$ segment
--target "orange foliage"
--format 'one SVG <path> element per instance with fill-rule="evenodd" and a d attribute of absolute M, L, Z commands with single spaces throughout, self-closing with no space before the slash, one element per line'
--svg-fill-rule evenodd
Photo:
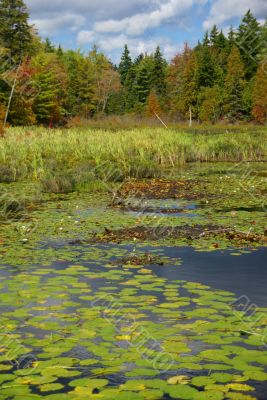
<path fill-rule="evenodd" d="M 267 62 L 263 62 L 259 67 L 256 75 L 254 88 L 253 93 L 253 105 L 252 114 L 255 119 L 258 123 L 264 124 L 267 120 Z"/>
<path fill-rule="evenodd" d="M 152 90 L 150 93 L 147 101 L 146 114 L 148 117 L 155 116 L 155 114 L 159 115 L 161 113 L 161 109 L 156 92 L 154 91 L 156 90 Z"/>

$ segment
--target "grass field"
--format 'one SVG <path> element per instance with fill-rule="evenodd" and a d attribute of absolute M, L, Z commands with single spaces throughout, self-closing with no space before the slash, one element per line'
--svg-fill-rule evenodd
<path fill-rule="evenodd" d="M 190 162 L 243 161 L 261 161 L 267 158 L 267 128 L 249 128 L 227 130 L 214 128 L 209 130 L 197 129 L 191 132 L 181 129 L 148 128 L 116 131 L 96 130 L 85 128 L 76 128 L 65 130 L 50 130 L 43 128 L 10 128 L 6 133 L 5 137 L 0 139 L 0 182 L 11 182 L 25 180 L 32 180 L 42 182 L 46 190 L 51 192 L 70 191 L 79 184 L 94 182 L 108 181 L 112 182 L 121 181 L 129 177 L 148 178 L 160 176 L 164 170 L 183 165 Z"/>

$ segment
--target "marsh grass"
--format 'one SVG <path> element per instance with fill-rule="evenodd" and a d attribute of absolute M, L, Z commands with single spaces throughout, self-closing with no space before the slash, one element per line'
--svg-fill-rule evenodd
<path fill-rule="evenodd" d="M 184 165 L 189 162 L 202 161 L 229 161 L 233 162 L 246 161 L 258 161 L 266 159 L 267 149 L 267 130 L 263 128 L 254 132 L 245 129 L 238 132 L 229 132 L 211 133 L 179 131 L 172 129 L 150 128 L 115 131 L 97 130 L 91 130 L 87 128 L 75 128 L 67 130 L 51 130 L 43 128 L 34 128 L 30 130 L 25 128 L 10 128 L 4 138 L 0 138 L 0 182 L 8 182 L 22 180 L 34 180 L 42 182 L 45 191 L 60 193 L 71 192 L 84 185 L 88 185 L 92 188 L 102 187 L 101 183 L 116 182 L 121 182 L 130 177 L 145 178 L 159 177 L 167 169 Z"/>

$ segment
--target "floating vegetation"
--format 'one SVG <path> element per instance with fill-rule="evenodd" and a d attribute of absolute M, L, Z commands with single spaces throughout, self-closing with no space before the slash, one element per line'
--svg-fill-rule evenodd
<path fill-rule="evenodd" d="M 233 306 L 235 299 L 232 293 L 212 289 L 200 284 L 176 280 L 171 282 L 157 276 L 150 270 L 145 274 L 135 269 L 110 267 L 101 269 L 77 265 L 57 266 L 43 268 L 34 268 L 16 275 L 8 274 L 1 279 L 0 289 L 7 289 L 1 293 L 1 317 L 2 321 L 0 362 L 2 366 L 0 376 L 1 387 L 0 392 L 1 399 L 9 399 L 23 394 L 24 398 L 38 397 L 53 398 L 63 391 L 62 398 L 73 399 L 87 398 L 122 399 L 161 399 L 169 397 L 175 399 L 230 398 L 242 398 L 242 394 L 249 392 L 254 399 L 266 379 L 267 353 L 264 342 L 266 319 L 260 317 L 260 310 L 252 317 L 243 312 L 235 312 Z M 23 358 L 29 361 L 25 366 L 22 362 Z"/>
<path fill-rule="evenodd" d="M 232 228 L 225 228 L 212 225 L 195 225 L 169 226 L 160 225 L 153 227 L 141 226 L 120 230 L 116 230 L 114 231 L 106 229 L 103 234 L 97 234 L 93 240 L 97 242 L 112 242 L 117 243 L 128 242 L 133 240 L 144 241 L 152 241 L 159 240 L 162 238 L 167 239 L 180 239 L 185 240 L 191 244 L 192 240 L 198 241 L 196 240 L 203 238 L 211 239 L 220 241 L 224 239 L 237 246 L 242 246 L 248 244 L 262 244 L 267 243 L 267 238 L 266 233 L 259 235 L 248 232 L 237 231 Z M 215 242 L 213 247 L 217 248 L 220 247 L 219 243 Z"/>
<path fill-rule="evenodd" d="M 164 261 L 162 257 L 147 253 L 143 254 L 130 253 L 130 254 L 123 258 L 115 261 L 114 264 L 117 265 L 134 265 L 141 266 L 154 265 L 158 265 L 162 266 L 164 265 Z"/>
<path fill-rule="evenodd" d="M 206 191 L 206 187 L 205 183 L 199 181 L 191 180 L 178 180 L 174 179 L 170 180 L 166 179 L 152 179 L 145 181 L 130 181 L 125 183 L 120 189 L 118 193 L 118 198 L 114 198 L 114 205 L 120 205 L 120 198 L 134 197 L 148 199 L 184 199 L 191 200 L 196 199 L 200 197 L 200 189 L 204 192 Z"/>
<path fill-rule="evenodd" d="M 203 265 L 199 262 L 203 252 L 208 264 L 224 251 L 228 259 L 241 254 L 239 266 L 243 267 L 243 257 L 256 255 L 246 253 L 266 245 L 265 176 L 254 174 L 250 194 L 239 171 L 235 174 L 229 172 L 229 166 L 216 165 L 176 171 L 177 175 L 160 180 L 153 180 L 150 188 L 148 182 L 133 181 L 124 185 L 125 197 L 117 196 L 139 209 L 139 197 L 132 197 L 131 185 L 147 189 L 147 208 L 156 215 L 135 214 L 122 203 L 110 208 L 111 194 L 103 192 L 92 194 L 85 191 L 53 194 L 44 193 L 26 183 L 1 186 L 15 203 L 4 201 L 2 209 L 8 204 L 10 213 L 18 216 L 0 225 L 0 400 L 32 399 L 69 400 L 97 399 L 110 400 L 265 400 L 267 388 L 266 307 L 252 308 L 246 296 L 239 298 L 232 292 L 217 289 L 220 285 L 199 283 L 196 276 Z M 194 272 L 183 280 L 181 271 L 187 268 Z M 179 210 L 194 211 L 194 218 Z M 224 269 L 222 257 L 218 268 Z M 213 251 L 214 259 L 210 257 L 209 251 Z M 254 167 L 262 171 L 262 165 Z"/>

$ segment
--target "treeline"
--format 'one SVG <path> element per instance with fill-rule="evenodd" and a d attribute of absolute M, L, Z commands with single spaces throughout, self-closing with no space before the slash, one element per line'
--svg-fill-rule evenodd
<path fill-rule="evenodd" d="M 255 121 L 259 123 L 265 123 L 267 119 L 267 22 L 261 26 L 249 10 L 236 31 L 230 30 L 227 36 L 215 26 L 211 29 L 193 50 L 186 44 L 182 53 L 177 54 L 170 63 L 165 60 L 159 47 L 151 54 L 140 54 L 136 59 L 132 58 L 127 46 L 125 46 L 119 65 L 113 65 L 107 57 L 95 47 L 87 55 L 78 50 L 64 50 L 60 47 L 55 47 L 48 38 L 43 42 L 35 30 L 28 22 L 29 14 L 23 0 L 0 0 L 0 119 L 4 120 L 9 106 L 8 123 L 15 125 L 25 125 L 42 124 L 52 126 L 65 124 L 71 120 L 87 119 L 98 115 L 121 115 L 131 113 L 139 115 L 154 116 L 167 115 L 178 121 L 186 120 L 190 117 L 201 122 L 236 121 Z M 11 99 L 12 87 L 14 91 Z"/>

